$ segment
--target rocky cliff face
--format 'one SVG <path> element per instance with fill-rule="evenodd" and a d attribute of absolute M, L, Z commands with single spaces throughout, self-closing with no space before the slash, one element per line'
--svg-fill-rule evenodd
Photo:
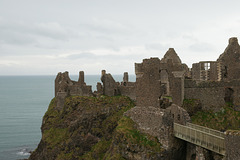
<path fill-rule="evenodd" d="M 178 154 L 176 151 L 182 152 L 181 148 L 174 148 L 175 152 L 172 152 L 172 148 L 167 149 L 160 143 L 158 135 L 150 134 L 153 132 L 142 132 L 136 118 L 134 120 L 127 116 L 123 116 L 124 113 L 134 107 L 133 103 L 129 98 L 120 96 L 112 97 L 102 96 L 98 98 L 92 97 L 71 96 L 65 99 L 64 107 L 61 110 L 56 107 L 57 100 L 53 99 L 50 104 L 48 110 L 43 118 L 42 128 L 41 126 L 42 134 L 42 138 L 36 150 L 31 155 L 29 159 L 32 160 L 62 160 L 69 159 L 67 160 L 84 159 L 131 159 L 135 160 L 146 159 L 171 159 Z"/>

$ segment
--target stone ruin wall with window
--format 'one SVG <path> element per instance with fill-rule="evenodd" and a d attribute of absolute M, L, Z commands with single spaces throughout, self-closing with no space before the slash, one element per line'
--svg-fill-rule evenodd
<path fill-rule="evenodd" d="M 230 38 L 229 43 L 223 54 L 221 54 L 217 61 L 205 61 L 193 64 L 191 72 L 191 79 L 185 79 L 184 86 L 184 94 L 186 99 L 198 99 L 201 101 L 203 109 L 214 109 L 218 110 L 227 103 L 232 103 L 236 110 L 240 110 L 240 51 L 240 47 L 237 38 Z"/>

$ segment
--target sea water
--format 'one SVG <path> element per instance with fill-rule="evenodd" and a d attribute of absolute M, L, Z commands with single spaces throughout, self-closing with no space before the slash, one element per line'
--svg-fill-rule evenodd
<path fill-rule="evenodd" d="M 55 76 L 0 76 L 0 160 L 10 160 L 23 159 L 28 158 L 30 154 L 29 152 L 34 150 L 37 146 L 40 141 L 41 137 L 41 131 L 40 129 L 42 121 L 42 118 L 48 107 L 48 105 L 54 96 L 54 82 Z M 100 82 L 100 75 L 85 75 L 85 81 L 88 85 L 92 85 L 93 91 L 96 90 L 96 86 L 97 82 Z M 123 77 L 120 75 L 114 75 L 114 80 L 121 82 Z M 135 81 L 135 76 L 130 74 L 129 81 Z M 78 80 L 78 75 L 69 77 L 73 80 Z"/>

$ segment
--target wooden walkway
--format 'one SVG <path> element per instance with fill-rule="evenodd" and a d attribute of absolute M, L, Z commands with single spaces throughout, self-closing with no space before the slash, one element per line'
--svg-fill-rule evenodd
<path fill-rule="evenodd" d="M 225 148 L 225 137 L 223 132 L 221 132 L 208 128 L 197 125 L 191 123 L 187 123 L 187 125 L 182 125 L 175 123 L 174 124 L 174 133 L 175 137 L 179 138 L 186 141 L 202 147 L 207 149 L 225 156 L 226 151 Z"/>

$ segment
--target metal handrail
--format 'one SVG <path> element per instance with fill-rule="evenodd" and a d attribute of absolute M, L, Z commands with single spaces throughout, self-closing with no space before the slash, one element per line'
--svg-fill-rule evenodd
<path fill-rule="evenodd" d="M 187 124 L 186 125 L 192 128 L 196 128 L 195 129 L 203 131 L 211 134 L 225 138 L 225 134 L 222 132 L 209 128 L 195 124 L 187 122 Z"/>
<path fill-rule="evenodd" d="M 202 147 L 213 151 L 222 155 L 225 155 L 225 138 L 214 134 L 209 133 L 208 131 L 206 132 L 202 130 L 198 130 L 198 129 L 188 126 L 181 125 L 176 123 L 174 123 L 174 131 L 175 137 L 179 138 L 194 144 L 198 145 Z M 213 133 L 215 133 L 214 131 Z"/>

